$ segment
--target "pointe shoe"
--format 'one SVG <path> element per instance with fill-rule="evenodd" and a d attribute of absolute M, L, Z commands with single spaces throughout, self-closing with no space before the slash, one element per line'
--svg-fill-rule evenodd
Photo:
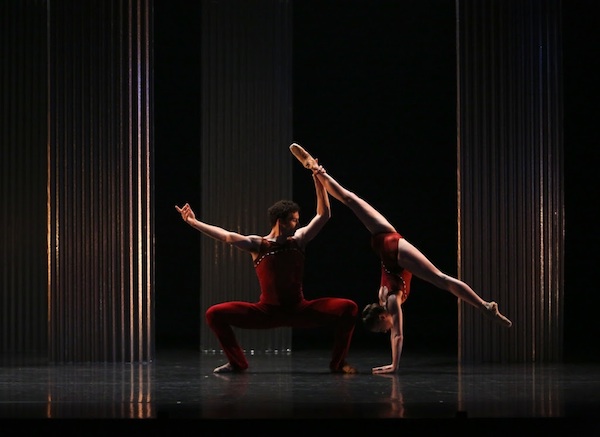
<path fill-rule="evenodd" d="M 302 147 L 296 143 L 292 143 L 289 148 L 291 152 L 302 164 L 306 168 L 312 170 L 316 170 L 318 167 L 317 161 Z"/>
<path fill-rule="evenodd" d="M 483 311 L 485 316 L 498 323 L 499 323 L 508 328 L 512 326 L 512 322 L 506 317 L 499 312 L 497 302 L 490 302 L 485 304 L 485 308 Z"/>

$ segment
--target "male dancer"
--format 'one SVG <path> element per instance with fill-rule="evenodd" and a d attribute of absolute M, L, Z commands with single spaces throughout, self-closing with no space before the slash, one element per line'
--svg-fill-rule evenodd
<path fill-rule="evenodd" d="M 198 220 L 189 204 L 176 208 L 185 222 L 205 235 L 247 252 L 251 255 L 261 290 L 259 301 L 254 303 L 239 301 L 232 301 L 215 304 L 206 311 L 206 321 L 217 337 L 228 360 L 225 364 L 214 369 L 214 373 L 239 372 L 248 369 L 248 362 L 236 338 L 232 327 L 248 329 L 267 329 L 286 326 L 296 328 L 331 327 L 334 331 L 334 346 L 329 366 L 331 371 L 337 373 L 356 373 L 356 369 L 345 361 L 347 356 L 358 313 L 357 303 L 349 299 L 326 297 L 309 300 L 305 299 L 302 290 L 306 246 L 318 233 L 332 216 L 327 191 L 313 174 L 317 200 L 316 214 L 306 226 L 299 227 L 299 207 L 294 201 L 280 200 L 268 209 L 271 231 L 265 236 L 239 234 Z"/>

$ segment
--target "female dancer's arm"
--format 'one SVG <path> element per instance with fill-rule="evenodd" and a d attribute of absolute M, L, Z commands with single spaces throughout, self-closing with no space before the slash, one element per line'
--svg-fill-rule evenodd
<path fill-rule="evenodd" d="M 398 371 L 399 367 L 399 363 L 402 351 L 403 343 L 403 315 L 400 300 L 397 295 L 389 295 L 387 304 L 388 310 L 393 319 L 393 324 L 390 330 L 390 338 L 392 358 L 392 364 L 373 368 L 371 373 L 376 374 L 394 373 Z"/>

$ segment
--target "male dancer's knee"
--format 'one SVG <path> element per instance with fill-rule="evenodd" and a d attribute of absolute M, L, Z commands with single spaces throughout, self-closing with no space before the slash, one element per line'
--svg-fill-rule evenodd
<path fill-rule="evenodd" d="M 359 309 L 358 310 L 358 306 L 354 301 L 350 300 L 346 300 L 345 303 L 344 307 L 343 316 L 346 318 L 355 320 L 357 318 Z"/>
<path fill-rule="evenodd" d="M 217 306 L 210 306 L 205 313 L 205 319 L 208 326 L 212 328 L 213 327 L 218 325 L 223 322 L 222 321 L 221 315 L 219 311 Z"/>

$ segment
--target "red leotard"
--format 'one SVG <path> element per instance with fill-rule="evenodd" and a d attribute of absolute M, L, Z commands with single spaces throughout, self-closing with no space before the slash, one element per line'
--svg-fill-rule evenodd
<path fill-rule="evenodd" d="M 402 236 L 396 232 L 386 232 L 372 235 L 371 240 L 371 247 L 379 257 L 381 261 L 381 280 L 380 285 L 388 287 L 388 294 L 399 294 L 402 304 L 406 301 L 410 292 L 410 285 L 412 273 L 398 265 L 398 243 Z"/>
<path fill-rule="evenodd" d="M 299 247 L 295 239 L 288 238 L 283 245 L 263 238 L 259 251 L 259 255 L 254 262 L 255 269 L 261 289 L 260 302 L 272 305 L 294 305 L 303 300 L 302 283 L 303 279 L 305 256 Z"/>

